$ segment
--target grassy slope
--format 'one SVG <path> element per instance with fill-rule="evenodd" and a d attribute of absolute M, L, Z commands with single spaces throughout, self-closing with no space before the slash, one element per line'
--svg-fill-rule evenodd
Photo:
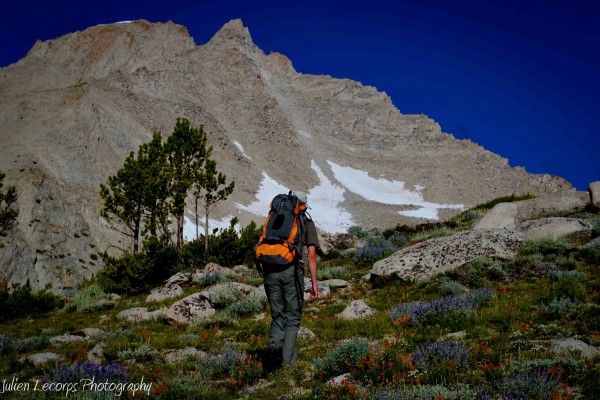
<path fill-rule="evenodd" d="M 94 343 L 78 343 L 51 347 L 48 337 L 91 327 L 102 328 L 107 334 L 104 353 L 108 362 L 128 367 L 127 375 L 130 382 L 153 382 L 150 398 L 169 399 L 239 398 L 266 399 L 316 398 L 479 399 L 515 398 L 556 399 L 589 398 L 600 389 L 600 357 L 585 359 L 576 353 L 557 355 L 550 351 L 550 340 L 559 337 L 573 337 L 600 347 L 600 248 L 590 250 L 562 242 L 538 241 L 525 244 L 518 258 L 512 261 L 479 260 L 448 274 L 423 283 L 392 282 L 379 288 L 359 281 L 361 276 L 369 272 L 371 264 L 342 258 L 320 262 L 321 274 L 331 276 L 333 266 L 344 266 L 335 275 L 352 282 L 352 288 L 339 290 L 306 306 L 302 324 L 316 334 L 316 338 L 299 340 L 300 361 L 292 368 L 267 373 L 260 363 L 268 336 L 268 310 L 247 317 L 237 318 L 220 311 L 214 319 L 185 326 L 171 326 L 160 321 L 132 324 L 113 318 L 121 310 L 145 305 L 143 296 L 122 299 L 114 308 L 95 311 L 54 312 L 34 319 L 18 319 L 0 325 L 0 333 L 9 337 L 0 348 L 0 380 L 18 377 L 20 382 L 28 382 L 57 370 L 57 363 L 41 369 L 17 361 L 26 354 L 49 351 L 63 355 L 66 366 L 83 362 Z M 493 297 L 471 311 L 461 312 L 442 308 L 417 322 L 408 314 L 390 318 L 390 310 L 401 303 L 442 301 L 483 287 L 493 288 Z M 372 317 L 358 321 L 342 321 L 337 316 L 353 299 L 363 299 L 377 311 Z M 451 224 L 411 233 L 410 242 L 468 227 L 474 218 L 471 214 Z M 209 354 L 204 360 L 189 360 L 169 365 L 164 358 L 166 350 L 193 347 Z M 456 345 L 442 341 L 443 349 L 435 344 L 443 335 L 462 331 L 464 336 Z M 345 372 L 353 373 L 349 381 L 338 387 L 327 386 L 327 380 Z M 1 394 L 2 398 L 21 398 L 42 397 L 39 392 L 14 392 Z M 112 398 L 112 393 L 80 392 L 75 398 Z M 597 211 L 577 214 L 594 221 L 599 217 Z M 199 289 L 186 287 L 186 295 Z M 168 306 L 173 300 L 152 307 Z M 64 391 L 54 397 L 64 399 Z"/>

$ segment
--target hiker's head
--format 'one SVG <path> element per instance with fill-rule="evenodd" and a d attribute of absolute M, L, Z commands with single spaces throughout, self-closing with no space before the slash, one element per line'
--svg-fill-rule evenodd
<path fill-rule="evenodd" d="M 308 207 L 307 200 L 307 195 L 305 192 L 295 191 L 294 194 L 298 199 L 300 202 L 306 204 Z"/>

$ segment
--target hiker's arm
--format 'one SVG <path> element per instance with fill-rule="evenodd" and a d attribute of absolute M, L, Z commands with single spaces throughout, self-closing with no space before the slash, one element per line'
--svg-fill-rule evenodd
<path fill-rule="evenodd" d="M 316 246 L 308 246 L 308 261 L 311 278 L 312 285 L 311 286 L 310 301 L 312 301 L 318 297 L 317 276 L 317 259 Z"/>

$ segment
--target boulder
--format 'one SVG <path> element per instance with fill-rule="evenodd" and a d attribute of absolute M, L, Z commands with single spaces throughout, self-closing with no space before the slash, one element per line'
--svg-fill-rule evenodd
<path fill-rule="evenodd" d="M 146 302 L 159 302 L 164 300 L 178 297 L 184 295 L 184 290 L 177 284 L 172 284 L 174 285 L 165 286 L 153 289 L 146 299 Z"/>
<path fill-rule="evenodd" d="M 168 278 L 164 285 L 165 286 L 180 285 L 192 285 L 200 282 L 203 275 L 202 271 L 198 270 L 193 271 L 195 272 L 179 272 Z"/>
<path fill-rule="evenodd" d="M 38 368 L 42 367 L 51 362 L 58 362 L 62 360 L 62 356 L 55 353 L 49 352 L 39 353 L 29 355 L 24 357 L 19 360 L 22 362 L 28 361 Z"/>
<path fill-rule="evenodd" d="M 593 227 L 590 222 L 582 219 L 573 218 L 551 217 L 522 222 L 518 227 L 518 231 L 522 232 L 525 240 L 540 239 L 550 239 L 557 240 L 561 239 L 575 241 L 586 241 L 590 239 Z"/>
<path fill-rule="evenodd" d="M 474 225 L 472 229 L 489 229 L 500 228 L 512 230 L 516 229 L 517 225 L 518 206 L 517 203 L 500 203 L 495 206 L 483 216 L 483 218 Z"/>
<path fill-rule="evenodd" d="M 323 297 L 329 295 L 330 293 L 330 289 L 328 285 L 323 282 L 317 280 L 317 284 L 318 292 L 319 297 Z M 312 286 L 311 279 L 309 278 L 304 278 L 304 301 L 308 301 L 310 298 L 310 293 Z"/>
<path fill-rule="evenodd" d="M 595 206 L 600 206 L 600 181 L 596 181 L 589 184 L 588 189 L 590 204 L 594 205 Z"/>
<path fill-rule="evenodd" d="M 163 313 L 167 321 L 171 323 L 177 323 L 186 324 L 195 318 L 208 317 L 213 317 L 216 311 L 212 306 L 207 296 L 202 292 L 198 292 L 184 298 L 176 302 Z"/>
<path fill-rule="evenodd" d="M 154 320 L 162 318 L 164 315 L 165 310 L 163 309 L 152 311 L 148 311 L 148 308 L 144 307 L 136 307 L 121 312 L 116 315 L 116 318 L 120 319 L 124 319 L 134 323 L 143 321 Z"/>
<path fill-rule="evenodd" d="M 86 328 L 79 331 L 72 333 L 68 333 L 61 335 L 55 336 L 49 339 L 50 345 L 61 345 L 61 344 L 100 339 L 104 336 L 104 332 L 100 329 L 96 328 Z"/>
<path fill-rule="evenodd" d="M 219 274 L 223 276 L 230 277 L 234 277 L 239 275 L 233 270 L 233 269 L 225 267 L 220 266 L 219 264 L 213 263 L 208 263 L 202 272 L 203 276 L 203 278 L 205 278 L 209 275 Z"/>
<path fill-rule="evenodd" d="M 364 318 L 374 314 L 374 310 L 366 304 L 364 300 L 360 299 L 361 300 L 355 300 L 350 303 L 343 312 L 338 315 L 341 319 L 348 320 L 354 320 Z"/>
<path fill-rule="evenodd" d="M 600 352 L 596 347 L 589 345 L 583 341 L 572 338 L 560 338 L 556 339 L 551 339 L 551 349 L 554 353 L 558 354 L 571 352 L 573 351 L 577 352 L 581 352 L 581 355 L 586 358 L 591 358 L 599 354 Z"/>
<path fill-rule="evenodd" d="M 196 349 L 192 347 L 187 347 L 187 348 L 176 350 L 167 351 L 164 355 L 165 361 L 169 363 L 179 363 L 187 359 L 197 359 L 205 357 L 206 353 L 202 351 Z"/>
<path fill-rule="evenodd" d="M 517 228 L 520 221 L 534 219 L 547 212 L 551 212 L 582 209 L 586 206 L 587 201 L 582 194 L 584 192 L 566 191 L 552 196 L 532 199 L 508 203 L 502 203 L 498 204 L 485 214 L 482 219 L 473 226 L 474 230 L 485 229 L 503 228 L 513 230 Z"/>
<path fill-rule="evenodd" d="M 487 230 L 472 230 L 459 232 L 449 236 L 431 239 L 403 249 L 382 260 L 375 263 L 371 272 L 371 280 L 384 276 L 393 276 L 408 281 L 427 279 L 437 274 L 460 267 L 479 257 L 491 257 L 503 259 L 514 259 L 523 240 L 523 235 L 519 232 L 502 229 L 489 229 Z"/>

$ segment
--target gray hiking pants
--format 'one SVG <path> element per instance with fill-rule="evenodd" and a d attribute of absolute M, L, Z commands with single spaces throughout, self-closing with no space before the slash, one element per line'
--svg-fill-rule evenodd
<path fill-rule="evenodd" d="M 279 349 L 282 349 L 282 365 L 289 365 L 295 363 L 298 357 L 296 343 L 297 335 L 300 328 L 303 299 L 304 279 L 304 272 L 302 267 L 291 265 L 282 270 L 276 266 L 269 266 L 264 269 L 265 277 L 265 288 L 270 305 L 272 318 L 270 330 L 269 346 L 275 346 Z"/>

